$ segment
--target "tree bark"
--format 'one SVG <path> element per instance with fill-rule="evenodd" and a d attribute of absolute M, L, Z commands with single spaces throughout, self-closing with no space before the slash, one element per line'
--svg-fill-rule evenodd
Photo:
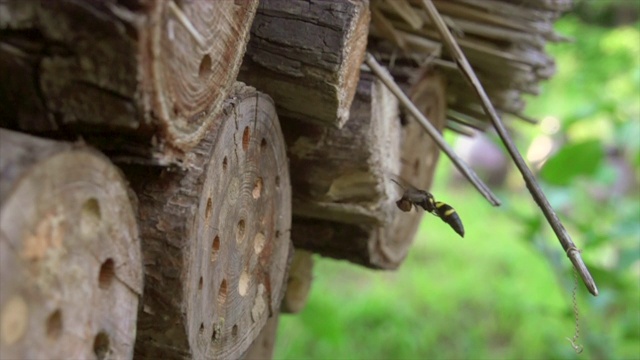
<path fill-rule="evenodd" d="M 358 0 L 329 0 L 321 1 L 299 0 L 263 0 L 260 4 L 251 32 L 251 37 L 239 79 L 267 93 L 274 98 L 280 115 L 299 120 L 305 120 L 340 128 L 349 118 L 349 110 L 357 85 L 360 69 L 366 49 L 369 21 L 368 1 Z"/>
<path fill-rule="evenodd" d="M 243 0 L 216 2 L 194 1 L 87 1 L 63 0 L 50 2 L 11 0 L 0 4 L 0 75 L 7 80 L 0 83 L 0 103 L 6 104 L 0 124 L 29 132 L 81 133 L 84 139 L 112 152 L 154 157 L 161 162 L 169 162 L 195 146 L 216 120 L 223 102 L 235 81 L 257 5 L 257 0 Z"/>
<path fill-rule="evenodd" d="M 137 306 L 142 292 L 142 270 L 138 230 L 134 210 L 126 183 L 119 170 L 100 154 L 82 145 L 50 141 L 0 129 L 0 265 L 0 358 L 34 359 L 39 358 L 132 358 L 136 329 Z"/>
<path fill-rule="evenodd" d="M 139 318 L 135 355 L 142 358 L 184 359 L 189 358 L 213 358 L 236 359 L 242 356 L 266 322 L 278 309 L 283 295 L 290 250 L 291 193 L 284 143 L 273 103 L 269 97 L 239 83 L 234 94 L 226 104 L 219 129 L 211 132 L 186 156 L 181 168 L 156 169 L 140 166 L 127 166 L 127 172 L 140 198 L 139 216 L 145 268 L 145 294 Z"/>

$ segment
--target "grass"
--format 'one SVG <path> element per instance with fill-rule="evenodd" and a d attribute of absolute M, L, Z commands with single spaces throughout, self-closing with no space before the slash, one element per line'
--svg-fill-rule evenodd
<path fill-rule="evenodd" d="M 437 189 L 433 191 L 457 209 L 467 228 L 467 237 L 461 240 L 445 223 L 432 216 L 426 215 L 409 255 L 399 270 L 392 272 L 382 272 L 364 269 L 345 262 L 317 257 L 314 282 L 307 306 L 300 314 L 281 316 L 275 359 L 510 359 L 577 358 L 565 338 L 573 336 L 570 289 L 561 292 L 554 274 L 544 259 L 521 239 L 521 229 L 504 210 L 491 208 L 483 199 L 468 188 L 454 190 Z"/>

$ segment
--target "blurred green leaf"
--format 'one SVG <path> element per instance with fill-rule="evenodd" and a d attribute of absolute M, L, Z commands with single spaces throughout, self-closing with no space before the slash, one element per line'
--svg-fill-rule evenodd
<path fill-rule="evenodd" d="M 582 142 L 576 143 L 565 146 L 547 161 L 541 170 L 540 175 L 543 180 L 554 185 L 565 186 L 570 184 L 575 177 L 583 175 L 592 175 L 597 171 L 604 155 L 603 147 L 600 141 L 596 140 L 590 140 Z"/>

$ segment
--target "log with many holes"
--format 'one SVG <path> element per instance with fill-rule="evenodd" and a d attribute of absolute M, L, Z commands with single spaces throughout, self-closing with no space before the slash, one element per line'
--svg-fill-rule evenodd
<path fill-rule="evenodd" d="M 240 73 L 239 79 L 267 93 L 275 99 L 279 115 L 340 127 L 349 119 L 349 108 L 355 92 L 367 42 L 369 19 L 368 0 L 335 0 L 321 1 L 299 0 L 262 0 L 251 30 L 251 37 Z"/>
<path fill-rule="evenodd" d="M 243 56 L 250 27 L 257 5 L 257 0 L 242 0 L 218 2 L 190 1 L 44 1 L 11 0 L 0 3 L 0 89 L 0 122 L 2 126 L 32 132 L 60 132 L 81 131 L 84 139 L 110 151 L 147 157 L 153 156 L 159 161 L 168 162 L 194 146 L 215 121 L 222 104 L 234 82 Z"/>
<path fill-rule="evenodd" d="M 136 329 L 136 319 L 142 287 L 142 271 L 140 245 L 135 215 L 126 183 L 119 170 L 103 156 L 85 146 L 51 141 L 0 129 L 0 238 L 0 358 L 32 359 L 41 358 L 132 358 Z"/>
<path fill-rule="evenodd" d="M 439 150 L 417 123 L 412 121 L 401 128 L 397 101 L 382 82 L 363 72 L 351 110 L 351 118 L 341 130 L 283 121 L 283 126 L 288 143 L 292 168 L 297 169 L 292 174 L 292 184 L 294 192 L 292 238 L 297 247 L 376 268 L 392 269 L 397 267 L 405 257 L 413 239 L 420 216 L 418 213 L 401 213 L 394 202 L 403 195 L 401 190 L 389 180 L 398 177 L 426 190 L 434 171 Z M 444 122 L 444 88 L 439 79 L 429 75 L 420 81 L 412 92 L 417 103 L 421 105 L 436 127 L 442 129 Z"/>
<path fill-rule="evenodd" d="M 291 195 L 287 160 L 281 131 L 271 98 L 239 83 L 225 108 L 218 130 L 207 134 L 200 143 L 186 156 L 181 168 L 157 168 L 129 165 L 124 168 L 139 197 L 139 215 L 145 272 L 145 291 L 138 323 L 138 335 L 135 350 L 136 356 L 143 358 L 212 358 L 235 359 L 240 357 L 259 333 L 269 317 L 277 312 L 282 298 L 290 250 Z"/>

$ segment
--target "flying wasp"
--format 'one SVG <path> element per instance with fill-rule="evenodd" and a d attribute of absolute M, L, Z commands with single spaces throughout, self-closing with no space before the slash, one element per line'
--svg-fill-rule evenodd
<path fill-rule="evenodd" d="M 464 228 L 461 220 L 454 208 L 444 202 L 436 201 L 433 195 L 425 190 L 421 190 L 409 185 L 406 188 L 398 182 L 393 179 L 390 179 L 405 191 L 402 196 L 396 203 L 396 204 L 399 209 L 405 212 L 409 212 L 414 204 L 416 207 L 420 206 L 426 211 L 438 217 L 450 226 L 457 233 L 462 237 L 464 237 Z"/>

